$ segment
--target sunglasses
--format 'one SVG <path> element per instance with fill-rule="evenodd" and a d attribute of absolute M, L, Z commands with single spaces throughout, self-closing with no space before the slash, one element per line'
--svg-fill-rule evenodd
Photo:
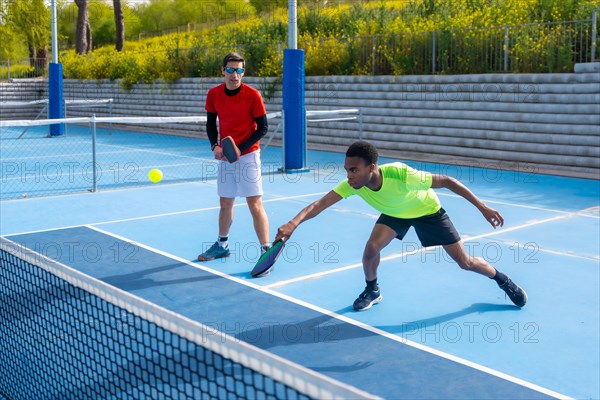
<path fill-rule="evenodd" d="M 240 75 L 244 73 L 245 69 L 243 68 L 237 68 L 229 67 L 225 67 L 224 69 L 226 72 L 231 74 L 232 73 L 236 72 Z"/>

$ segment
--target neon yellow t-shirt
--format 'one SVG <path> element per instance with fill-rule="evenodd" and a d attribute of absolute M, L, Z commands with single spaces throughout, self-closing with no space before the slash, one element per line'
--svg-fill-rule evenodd
<path fill-rule="evenodd" d="M 387 215 L 399 218 L 416 218 L 432 214 L 438 211 L 441 207 L 440 201 L 431 187 L 432 181 L 432 173 L 416 170 L 400 162 L 396 162 L 379 166 L 383 179 L 382 187 L 377 191 L 373 191 L 365 186 L 359 189 L 352 188 L 348 183 L 347 179 L 338 184 L 333 190 L 345 199 L 353 195 L 358 195 L 377 211 Z"/>

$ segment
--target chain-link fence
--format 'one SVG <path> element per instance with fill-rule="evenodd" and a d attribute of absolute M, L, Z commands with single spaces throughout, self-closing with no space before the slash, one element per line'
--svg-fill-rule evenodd
<path fill-rule="evenodd" d="M 59 120 L 65 124 L 64 135 L 50 137 L 49 132 L 50 120 L 1 121 L 0 128 L 2 160 L 0 164 L 0 200 L 12 199 L 74 192 L 93 191 L 117 187 L 149 185 L 148 172 L 156 167 L 162 170 L 165 182 L 173 182 L 215 178 L 217 167 L 206 139 L 148 133 L 148 124 L 175 123 L 172 118 L 109 118 L 82 117 Z M 193 124 L 205 121 L 205 117 L 175 117 L 180 123 Z M 128 124 L 136 127 L 136 131 L 119 129 L 122 125 L 116 124 Z"/>
<path fill-rule="evenodd" d="M 565 22 L 528 24 L 508 26 L 424 32 L 408 32 L 395 34 L 328 39 L 299 43 L 299 47 L 306 49 L 307 74 L 392 75 L 437 74 L 468 74 L 502 72 L 552 73 L 561 72 L 572 72 L 575 64 L 598 61 L 597 40 L 598 36 L 597 12 L 593 12 L 592 19 Z"/>
<path fill-rule="evenodd" d="M 92 117 L 67 118 L 58 120 L 64 124 L 64 134 L 57 136 L 49 136 L 50 124 L 56 124 L 57 120 L 24 120 L 0 121 L 0 200 L 5 200 L 86 191 L 94 192 L 99 190 L 120 187 L 151 185 L 148 174 L 153 169 L 161 169 L 163 176 L 161 183 L 171 183 L 191 181 L 215 181 L 217 174 L 219 161 L 215 160 L 206 136 L 178 136 L 171 134 L 152 133 L 159 126 L 186 125 L 189 131 L 206 122 L 206 116 L 152 117 Z M 271 176 L 276 173 L 282 173 L 284 161 L 281 147 L 272 145 L 273 138 L 280 145 L 282 132 L 281 112 L 267 114 L 271 126 L 270 131 L 262 142 L 261 157 L 263 176 Z M 321 125 L 337 121 L 354 121 L 357 125 L 357 137 L 349 140 L 362 137 L 362 117 L 359 109 L 342 109 L 327 111 L 307 111 L 307 123 Z"/>
<path fill-rule="evenodd" d="M 0 61 L 0 80 L 5 80 L 42 77 L 47 77 L 48 71 L 47 65 L 49 61 L 48 58 L 39 58 L 19 59 L 15 60 L 10 58 L 5 61 Z"/>

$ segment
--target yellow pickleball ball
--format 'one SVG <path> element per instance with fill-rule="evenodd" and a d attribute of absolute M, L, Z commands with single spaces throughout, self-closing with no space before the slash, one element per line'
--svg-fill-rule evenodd
<path fill-rule="evenodd" d="M 153 169 L 149 171 L 148 176 L 149 180 L 154 183 L 160 182 L 162 180 L 163 176 L 162 171 L 158 169 Z"/>

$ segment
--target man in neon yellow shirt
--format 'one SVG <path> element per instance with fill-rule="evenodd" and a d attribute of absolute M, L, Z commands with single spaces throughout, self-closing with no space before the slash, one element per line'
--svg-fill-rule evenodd
<path fill-rule="evenodd" d="M 486 220 L 495 228 L 503 225 L 504 221 L 499 212 L 489 207 L 460 182 L 451 177 L 418 171 L 400 162 L 377 166 L 378 154 L 374 145 L 364 141 L 359 141 L 352 144 L 347 151 L 344 166 L 347 172 L 347 178 L 323 197 L 303 209 L 290 221 L 278 229 L 277 238 L 287 240 L 301 223 L 316 216 L 326 209 L 344 198 L 357 194 L 381 214 L 375 225 L 364 249 L 362 260 L 367 286 L 353 304 L 353 308 L 358 311 L 366 310 L 383 299 L 377 283 L 377 271 L 380 260 L 380 251 L 396 238 L 402 239 L 412 226 L 415 230 L 423 246 L 441 246 L 462 269 L 478 273 L 496 281 L 499 286 L 517 307 L 522 307 L 526 304 L 527 296 L 524 290 L 517 285 L 506 275 L 498 271 L 482 258 L 470 256 L 465 250 L 459 235 L 445 211 L 433 189 L 438 188 L 446 188 L 468 200 L 481 212 Z"/>

